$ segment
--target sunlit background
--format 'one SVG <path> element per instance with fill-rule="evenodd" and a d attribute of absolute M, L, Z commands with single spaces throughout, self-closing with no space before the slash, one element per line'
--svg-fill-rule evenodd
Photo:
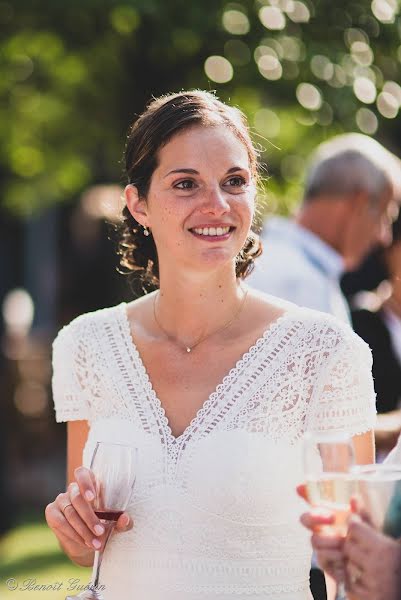
<path fill-rule="evenodd" d="M 294 209 L 302 192 L 302 178 L 309 153 L 320 141 L 343 131 L 358 131 L 375 137 L 400 157 L 401 55 L 401 21 L 399 0 L 250 0 L 227 2 L 220 0 L 93 0 L 62 2 L 58 0 L 0 0 L 0 176 L 1 202 L 0 222 L 1 386 L 0 452 L 0 537 L 0 597 L 17 599 L 28 592 L 7 590 L 6 579 L 13 577 L 21 581 L 31 577 L 50 584 L 76 574 L 88 578 L 87 573 L 68 565 L 43 523 L 43 506 L 64 487 L 65 426 L 54 423 L 50 384 L 51 343 L 58 329 L 78 314 L 130 298 L 127 282 L 117 274 L 112 225 L 120 221 L 122 174 L 121 159 L 127 127 L 153 95 L 188 88 L 215 90 L 220 97 L 240 107 L 247 115 L 268 174 L 261 196 L 262 210 L 286 214 Z M 65 590 L 48 592 L 55 600 L 64 598 Z M 43 598 L 44 591 L 30 591 L 30 598 Z"/>

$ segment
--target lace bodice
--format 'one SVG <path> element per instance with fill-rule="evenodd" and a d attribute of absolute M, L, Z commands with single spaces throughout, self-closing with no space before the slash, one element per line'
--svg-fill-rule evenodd
<path fill-rule="evenodd" d="M 99 440 L 123 441 L 136 444 L 140 455 L 136 487 L 129 509 L 136 524 L 131 532 L 114 535 L 106 551 L 102 568 L 102 581 L 106 588 L 108 600 L 208 600 L 216 597 L 241 599 L 302 600 L 310 598 L 308 580 L 311 553 L 307 534 L 298 522 L 303 503 L 295 495 L 295 485 L 303 480 L 300 447 L 305 430 L 346 430 L 356 435 L 373 427 L 375 419 L 375 405 L 369 348 L 349 327 L 322 313 L 291 306 L 242 357 L 209 397 L 182 435 L 174 437 L 131 336 L 125 304 L 81 316 L 60 332 L 54 343 L 54 399 L 58 421 L 86 419 L 90 422 L 90 433 L 84 452 L 84 464 L 88 465 L 95 442 Z"/>

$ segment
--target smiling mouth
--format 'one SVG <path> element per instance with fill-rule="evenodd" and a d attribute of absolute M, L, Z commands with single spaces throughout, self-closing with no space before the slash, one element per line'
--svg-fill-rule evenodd
<path fill-rule="evenodd" d="M 193 234 L 199 237 L 211 239 L 224 239 L 228 237 L 232 231 L 236 228 L 232 226 L 219 226 L 217 227 L 199 227 L 191 228 L 189 231 Z"/>

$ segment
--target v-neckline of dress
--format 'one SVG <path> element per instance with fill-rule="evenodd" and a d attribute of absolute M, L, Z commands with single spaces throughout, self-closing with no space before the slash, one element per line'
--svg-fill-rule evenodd
<path fill-rule="evenodd" d="M 225 389 L 228 384 L 233 378 L 249 360 L 251 356 L 255 355 L 263 344 L 270 339 L 284 322 L 293 320 L 298 312 L 298 310 L 287 310 L 273 321 L 267 327 L 251 346 L 246 350 L 224 376 L 217 384 L 211 394 L 207 397 L 199 408 L 194 416 L 179 436 L 174 436 L 162 402 L 156 392 L 145 364 L 134 340 L 128 315 L 126 302 L 122 302 L 119 306 L 122 318 L 122 331 L 126 344 L 130 351 L 132 361 L 138 365 L 142 373 L 144 380 L 144 392 L 149 393 L 149 399 L 164 425 L 165 431 L 169 444 L 178 445 L 188 438 L 197 427 L 202 417 L 208 411 Z"/>

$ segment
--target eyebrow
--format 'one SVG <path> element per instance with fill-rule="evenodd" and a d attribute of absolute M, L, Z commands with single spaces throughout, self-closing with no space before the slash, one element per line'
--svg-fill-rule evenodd
<path fill-rule="evenodd" d="M 172 174 L 181 173 L 196 175 L 199 175 L 199 172 L 197 170 L 189 168 L 178 168 L 180 169 L 175 169 L 166 174 L 164 178 L 165 178 Z M 235 166 L 235 167 L 230 168 L 226 173 L 226 174 L 230 174 L 239 171 L 241 171 L 248 170 L 244 167 Z"/>

